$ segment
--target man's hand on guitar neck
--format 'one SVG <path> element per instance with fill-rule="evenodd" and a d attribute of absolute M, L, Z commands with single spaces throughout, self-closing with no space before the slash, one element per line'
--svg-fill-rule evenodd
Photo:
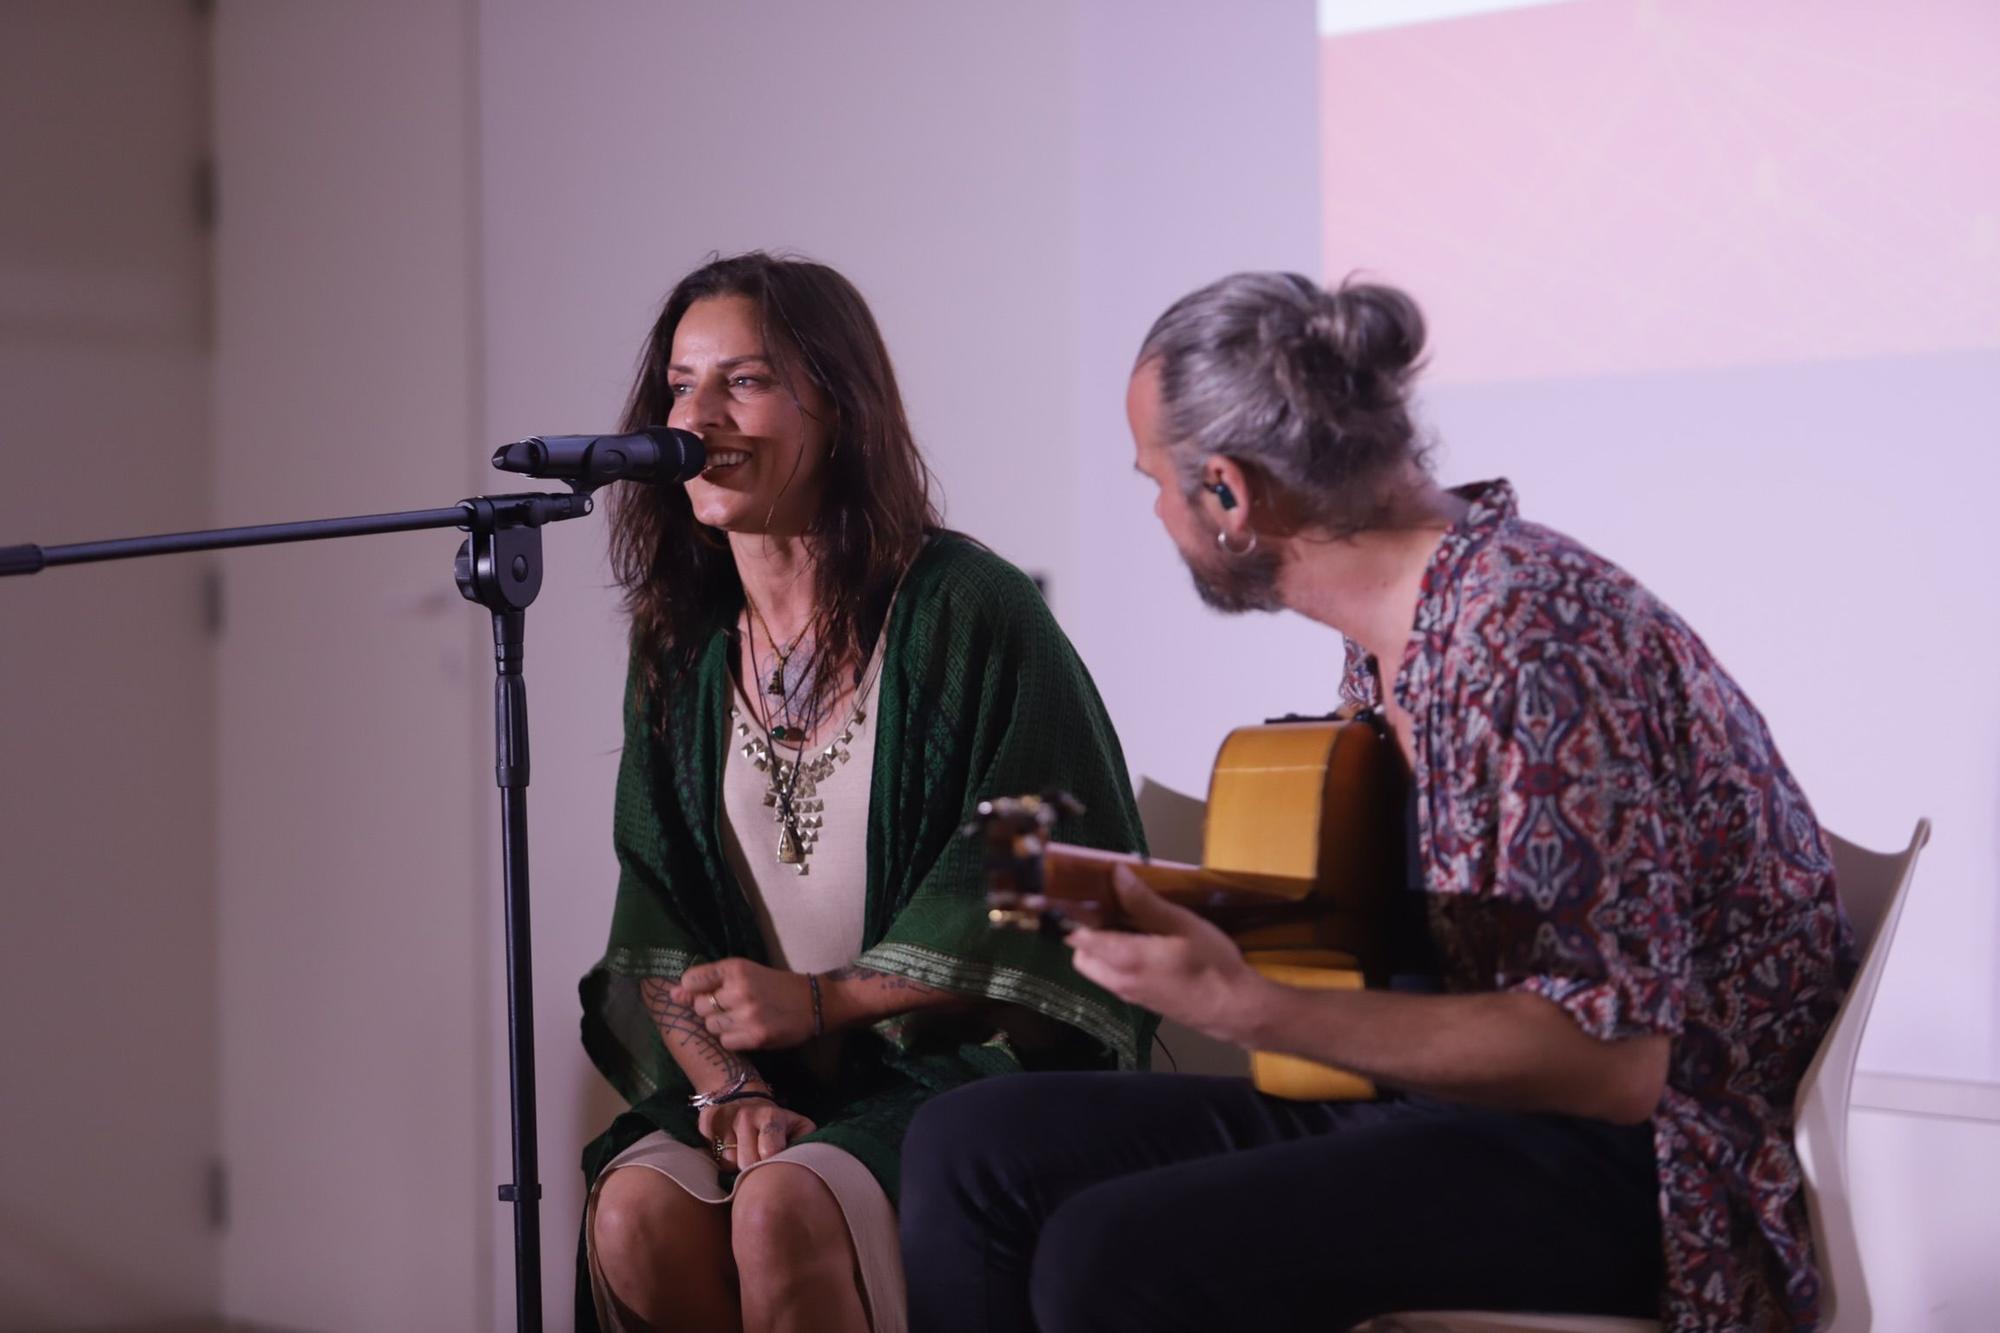
<path fill-rule="evenodd" d="M 1265 984 L 1244 959 L 1239 949 L 1221 929 L 1194 913 L 1166 901 L 1147 886 L 1130 869 L 1120 866 L 1112 874 L 1121 907 L 1142 933 L 1077 926 L 1066 935 L 1076 972 L 1123 999 L 1226 1042 L 1248 1045 L 1242 1019 L 1255 1002 L 1257 987 Z"/>
<path fill-rule="evenodd" d="M 1671 1040 L 1665 1033 L 1604 1042 L 1584 1033 L 1563 1009 L 1539 995 L 1519 991 L 1449 995 L 1298 989 L 1258 976 L 1221 929 L 1154 893 L 1122 867 L 1114 877 L 1122 909 L 1146 934 L 1078 928 L 1068 936 L 1077 972 L 1119 997 L 1220 1040 L 1248 1048 L 1286 1053 L 1353 1071 L 1378 1083 L 1470 1103 L 1635 1124 L 1648 1118 L 1664 1090 Z"/>

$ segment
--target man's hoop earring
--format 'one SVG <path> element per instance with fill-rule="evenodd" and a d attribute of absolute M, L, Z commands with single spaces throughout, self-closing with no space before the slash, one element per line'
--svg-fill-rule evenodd
<path fill-rule="evenodd" d="M 1237 548 L 1229 545 L 1226 531 L 1218 529 L 1216 539 L 1218 547 L 1225 552 L 1233 556 L 1244 556 L 1254 551 L 1257 547 L 1258 540 L 1256 531 L 1253 529 L 1248 532 L 1248 542 L 1243 548 Z"/>

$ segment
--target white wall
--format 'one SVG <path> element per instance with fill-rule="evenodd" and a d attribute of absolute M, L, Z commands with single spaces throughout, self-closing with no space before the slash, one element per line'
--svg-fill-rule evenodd
<path fill-rule="evenodd" d="M 486 1163 L 485 1036 L 504 1011 L 481 988 L 493 888 L 479 873 L 480 810 L 493 799 L 486 613 L 459 600 L 450 572 L 459 534 L 448 530 L 260 549 L 226 556 L 228 624 L 220 659 L 222 1123 L 235 1197 L 223 1268 L 224 1307 L 232 1317 L 309 1330 L 487 1328 L 484 1221 L 497 1207 Z M 216 117 L 221 205 L 218 241 L 217 520 L 240 524 L 448 505 L 472 492 L 486 452 L 475 422 L 471 10 L 454 0 L 365 4 L 223 4 L 216 15 Z"/>
<path fill-rule="evenodd" d="M 1104 694 L 1133 772 L 1202 796 L 1217 747 L 1228 729 L 1288 712 L 1324 713 L 1335 705 L 1343 654 L 1338 637 L 1295 617 L 1222 618 L 1199 605 L 1183 566 L 1152 511 L 1153 487 L 1135 474 L 1123 392 L 1140 340 L 1170 300 L 1227 272 L 1260 267 L 1316 272 L 1319 245 L 1315 13 L 1305 1 L 1224 6 L 1179 0 L 1168 4 L 1118 3 L 1083 6 L 1078 112 L 1079 174 L 1074 495 L 1077 550 L 1071 581 L 1081 594 L 1058 609 Z"/>
<path fill-rule="evenodd" d="M 1991 1261 L 2000 1243 L 2000 1224 L 1993 1201 L 2000 1196 L 2000 1097 L 1989 1096 L 1958 1114 L 1938 1114 L 1928 1109 L 1892 1111 L 1858 1105 L 1850 1119 L 1851 1188 L 1875 1328 L 1887 1333 L 1989 1333 L 2000 1305 L 2000 1272 Z"/>
<path fill-rule="evenodd" d="M 212 650 L 203 628 L 201 558 L 62 568 L 0 581 L 0 1329 L 57 1329 L 200 1314 L 216 1304 L 220 1250 L 206 1217 L 207 1169 L 217 1143 Z M 194 177 L 206 143 L 204 26 L 190 5 L 132 2 L 80 6 L 49 1 L 0 6 L 0 12 L 0 543 L 58 544 L 199 526 L 209 514 L 207 243 L 195 210 Z"/>

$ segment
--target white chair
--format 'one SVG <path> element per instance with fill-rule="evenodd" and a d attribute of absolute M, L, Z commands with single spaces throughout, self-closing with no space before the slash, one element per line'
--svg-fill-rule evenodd
<path fill-rule="evenodd" d="M 1151 855 L 1154 859 L 1199 864 L 1202 858 L 1206 805 L 1204 800 L 1145 777 L 1140 782 L 1135 801 Z"/>
<path fill-rule="evenodd" d="M 1874 853 L 1827 833 L 1840 897 L 1854 930 L 1863 963 L 1802 1081 L 1796 1110 L 1795 1143 L 1802 1164 L 1813 1236 L 1822 1282 L 1820 1333 L 1864 1333 L 1871 1328 L 1871 1311 L 1851 1213 L 1847 1153 L 1847 1123 L 1856 1059 L 1918 855 L 1930 837 L 1930 821 L 1919 819 L 1907 848 L 1897 853 Z M 1658 1322 L 1632 1318 L 1452 1311 L 1387 1315 L 1358 1326 L 1354 1333 L 1658 1333 Z"/>
<path fill-rule="evenodd" d="M 1135 800 L 1151 854 L 1155 859 L 1198 864 L 1202 858 L 1206 802 L 1148 778 L 1142 778 Z M 1176 1023 L 1164 1021 L 1158 1035 L 1165 1059 L 1156 1057 L 1152 1066 L 1180 1073 L 1241 1077 L 1249 1075 L 1248 1052 Z"/>

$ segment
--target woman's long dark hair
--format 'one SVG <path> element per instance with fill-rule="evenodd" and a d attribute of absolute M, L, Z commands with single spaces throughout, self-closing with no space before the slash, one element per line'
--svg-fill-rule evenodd
<path fill-rule="evenodd" d="M 931 475 L 915 444 L 886 346 L 864 299 L 849 281 L 825 265 L 754 252 L 708 261 L 676 284 L 652 329 L 623 421 L 627 431 L 665 424 L 673 402 L 668 373 L 675 330 L 690 305 L 706 297 L 747 297 L 759 312 L 766 352 L 781 381 L 816 385 L 832 409 L 821 501 L 805 537 L 816 562 L 817 660 L 858 669 L 864 663 L 898 581 L 940 519 L 931 494 Z M 683 486 L 624 482 L 612 497 L 610 565 L 624 594 L 645 689 L 656 693 L 665 678 L 687 672 L 716 630 L 732 624 L 744 604 L 743 590 L 725 534 L 696 521 Z M 822 673 L 819 687 L 833 690 L 838 672 Z"/>

